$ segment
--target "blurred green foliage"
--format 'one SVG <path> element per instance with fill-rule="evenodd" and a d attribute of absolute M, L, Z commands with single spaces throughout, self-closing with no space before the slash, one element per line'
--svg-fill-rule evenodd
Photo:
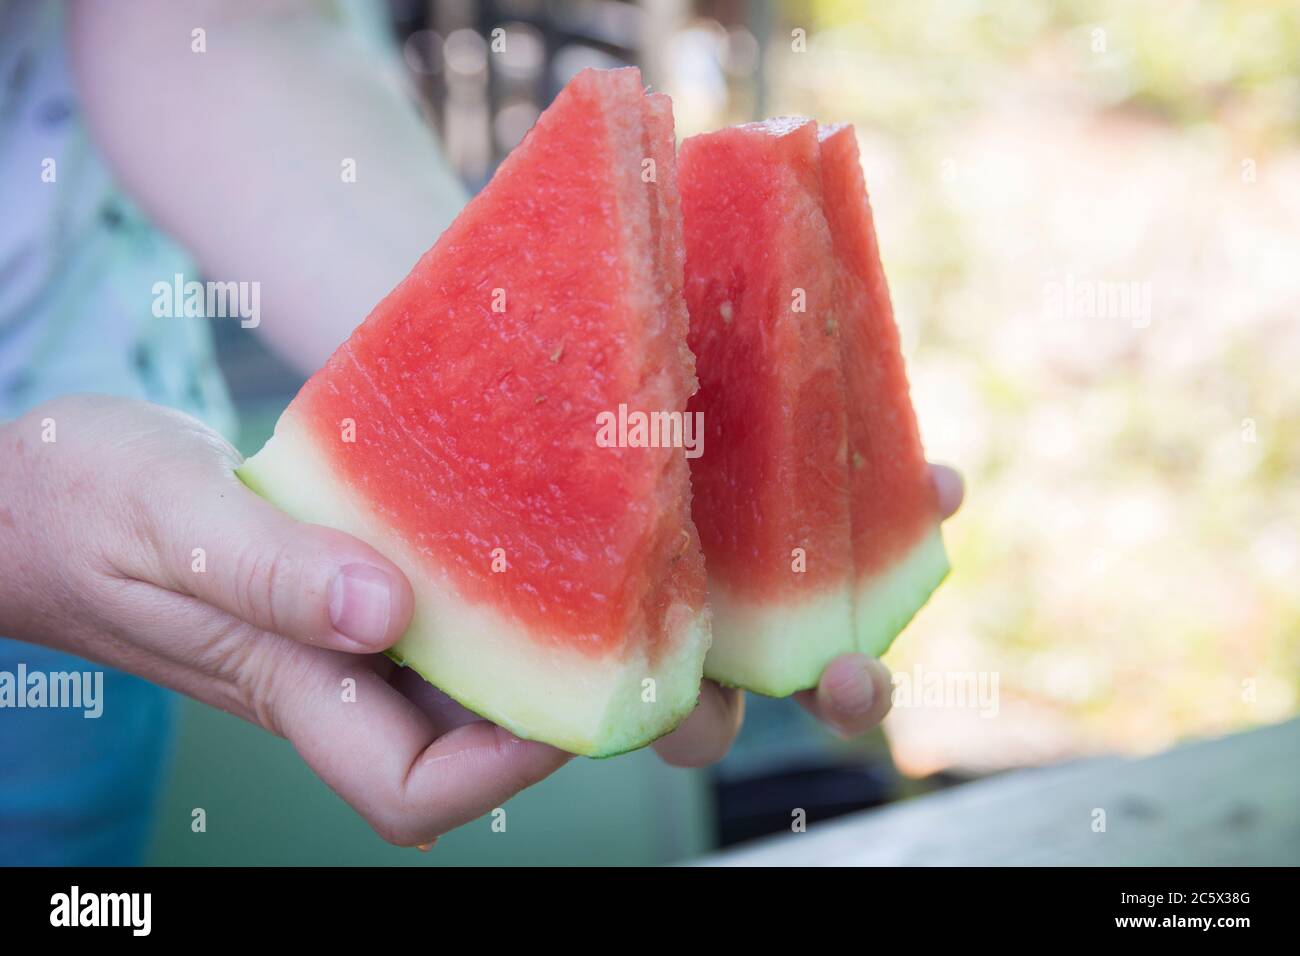
<path fill-rule="evenodd" d="M 787 20 L 808 23 L 822 35 L 829 34 L 864 58 L 924 60 L 905 93 L 907 103 L 940 89 L 939 108 L 970 106 L 977 92 L 959 81 L 974 68 L 1000 66 L 1046 53 L 1059 59 L 1062 68 L 1091 69 L 1098 44 L 1109 54 L 1106 79 L 1091 92 L 1101 101 L 1143 107 L 1181 124 L 1209 121 L 1237 108 L 1249 109 L 1258 131 L 1294 140 L 1300 132 L 1300 84 L 1295 71 L 1300 58 L 1300 6 L 1290 0 L 1175 0 L 1145 3 L 1122 0 L 1000 0 L 994 3 L 977 0 L 911 0 L 905 3 L 865 3 L 854 0 L 814 0 L 785 4 Z M 876 91 L 860 90 L 864 99 Z"/>

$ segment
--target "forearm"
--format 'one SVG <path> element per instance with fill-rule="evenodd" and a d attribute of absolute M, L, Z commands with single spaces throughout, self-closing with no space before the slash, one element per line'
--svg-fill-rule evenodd
<path fill-rule="evenodd" d="M 387 61 L 378 61 L 320 3 L 178 3 L 140 0 L 129 4 L 78 3 L 72 11 L 69 40 L 80 97 L 90 130 L 126 189 L 162 227 L 186 245 L 210 278 L 260 282 L 261 329 L 273 346 L 304 371 L 313 371 L 434 241 L 463 205 L 465 194 L 441 158 L 434 138 Z M 191 52 L 191 30 L 205 28 L 207 53 Z M 355 182 L 344 181 L 344 160 L 355 161 Z"/>

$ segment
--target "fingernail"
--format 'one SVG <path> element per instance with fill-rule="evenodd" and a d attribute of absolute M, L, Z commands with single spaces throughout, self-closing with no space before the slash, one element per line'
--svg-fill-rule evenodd
<path fill-rule="evenodd" d="M 388 575 L 376 568 L 360 564 L 352 564 L 343 567 L 333 580 L 330 593 L 330 619 L 335 629 L 345 636 L 360 644 L 367 646 L 383 645 L 386 641 L 392 608 L 392 594 Z"/>

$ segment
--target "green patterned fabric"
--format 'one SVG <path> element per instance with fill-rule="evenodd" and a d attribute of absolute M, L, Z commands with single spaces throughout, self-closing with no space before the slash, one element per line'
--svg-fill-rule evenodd
<path fill-rule="evenodd" d="M 90 391 L 139 398 L 185 410 L 230 435 L 234 427 L 233 411 L 213 356 L 211 323 L 226 319 L 153 317 L 153 284 L 180 273 L 188 279 L 201 279 L 194 263 L 177 244 L 154 228 L 118 189 L 80 121 L 62 39 L 63 4 L 0 0 L 0 231 L 0 417 L 9 418 L 45 400 L 65 393 Z"/>

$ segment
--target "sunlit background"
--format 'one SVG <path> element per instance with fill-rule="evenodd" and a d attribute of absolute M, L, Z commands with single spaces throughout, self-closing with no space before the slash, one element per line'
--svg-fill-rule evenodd
<path fill-rule="evenodd" d="M 954 573 L 890 652 L 886 662 L 918 688 L 932 676 L 970 675 L 997 689 L 996 702 L 900 701 L 879 740 L 839 745 L 786 702 L 755 701 L 735 755 L 719 772 L 670 771 L 646 753 L 604 762 L 580 761 L 512 802 L 509 840 L 481 822 L 447 837 L 429 856 L 386 848 L 289 754 L 287 745 L 198 705 L 189 706 L 157 862 L 667 862 L 787 824 L 791 804 L 828 816 L 1003 770 L 1106 752 L 1145 753 L 1294 716 L 1300 692 L 1300 6 L 1282 1 L 1124 3 L 1119 0 L 745 3 L 656 0 L 644 3 L 397 3 L 391 6 L 396 52 L 466 183 L 479 187 L 567 78 L 586 65 L 640 64 L 648 83 L 673 95 L 679 136 L 768 115 L 799 114 L 855 123 L 927 451 L 966 473 L 968 502 L 946 528 Z M 298 383 L 246 336 L 223 329 L 222 357 L 245 416 L 241 446 L 255 451 Z M 203 799 L 230 807 L 243 822 L 223 841 L 191 835 L 187 808 Z"/>

